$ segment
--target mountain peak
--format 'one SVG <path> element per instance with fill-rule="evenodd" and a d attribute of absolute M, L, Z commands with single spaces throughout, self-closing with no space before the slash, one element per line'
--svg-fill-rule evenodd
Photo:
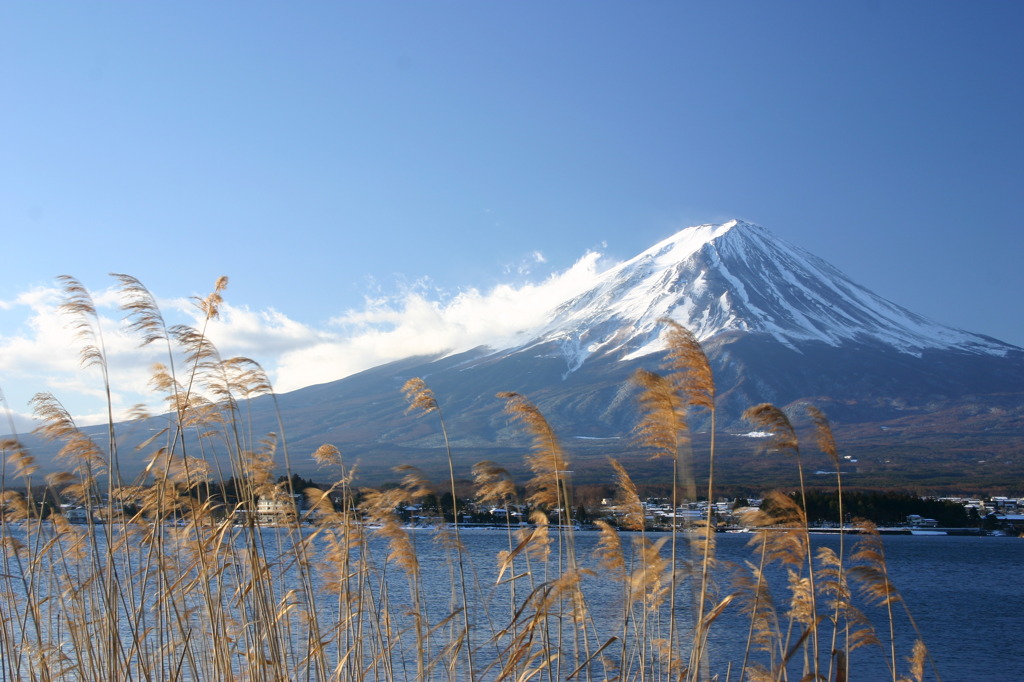
<path fill-rule="evenodd" d="M 750 225 L 737 220 L 732 220 L 721 224 L 704 224 L 685 228 L 649 248 L 628 262 L 632 262 L 647 256 L 668 259 L 674 259 L 681 260 L 705 245 L 729 233 L 733 228 Z"/>
<path fill-rule="evenodd" d="M 601 274 L 592 288 L 555 308 L 548 324 L 526 346 L 557 341 L 572 372 L 590 356 L 614 353 L 626 360 L 662 350 L 660 320 L 668 316 L 688 328 L 703 342 L 722 335 L 766 335 L 795 351 L 808 342 L 836 347 L 850 343 L 886 346 L 913 356 L 930 349 L 949 349 L 1001 356 L 1013 348 L 996 340 L 933 323 L 861 287 L 825 261 L 781 239 L 762 226 L 735 219 L 722 223 L 690 226 Z"/>
<path fill-rule="evenodd" d="M 736 219 L 732 219 L 722 223 L 708 223 L 684 228 L 646 250 L 623 265 L 646 259 L 656 259 L 660 262 L 681 261 L 708 245 L 724 239 L 753 239 L 768 242 L 779 241 L 773 234 L 760 225 Z"/>

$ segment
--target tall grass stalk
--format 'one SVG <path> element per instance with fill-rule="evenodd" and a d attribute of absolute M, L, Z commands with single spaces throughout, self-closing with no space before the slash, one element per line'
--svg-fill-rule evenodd
<path fill-rule="evenodd" d="M 553 667 L 545 672 L 559 680 L 562 676 L 563 652 L 570 647 L 577 656 L 581 654 L 589 656 L 590 641 L 586 627 L 586 606 L 578 584 L 581 577 L 576 561 L 571 503 L 567 478 L 570 473 L 568 462 L 556 434 L 540 410 L 523 395 L 512 392 L 504 392 L 497 395 L 505 400 L 506 412 L 519 422 L 532 439 L 531 450 L 525 460 L 534 475 L 527 485 L 531 494 L 526 502 L 538 508 L 555 511 L 561 519 L 558 535 L 557 577 L 547 579 L 538 615 L 553 607 L 556 611 L 555 642 L 551 643 L 546 626 L 542 631 L 546 649 L 554 661 Z M 568 643 L 564 624 L 567 617 L 575 625 L 585 624 L 582 628 L 572 630 Z M 569 601 L 569 609 L 566 613 L 565 601 Z"/>
<path fill-rule="evenodd" d="M 771 434 L 768 447 L 774 450 L 792 454 L 796 461 L 802 509 L 806 510 L 806 490 L 798 438 L 790 420 L 782 410 L 768 403 L 763 403 L 747 409 L 744 413 L 743 417 L 758 427 L 765 429 Z M 817 677 L 819 673 L 816 590 L 813 557 L 810 551 L 811 543 L 806 517 L 802 523 L 802 529 L 808 575 L 806 593 L 810 613 L 798 612 L 795 622 L 799 622 L 806 626 L 811 646 L 810 673 Z"/>
<path fill-rule="evenodd" d="M 840 631 L 839 625 L 841 613 L 849 604 L 848 591 L 844 569 L 846 524 L 844 512 L 841 463 L 830 423 L 826 415 L 820 409 L 809 405 L 806 410 L 815 428 L 815 436 L 818 447 L 829 459 L 836 471 L 838 518 L 839 530 L 839 546 L 838 555 L 832 565 L 835 571 L 833 592 L 835 604 L 832 617 L 833 624 L 830 651 L 837 652 L 837 641 Z M 840 667 L 842 676 L 847 677 L 849 673 L 848 664 L 849 658 L 850 634 L 847 620 L 844 632 L 845 641 L 841 656 L 833 655 L 830 659 L 828 678 L 832 678 L 833 668 Z"/>
<path fill-rule="evenodd" d="M 710 362 L 694 334 L 672 319 L 665 319 L 661 321 L 668 327 L 667 340 L 666 368 L 672 382 L 688 408 L 699 408 L 707 410 L 710 419 L 709 438 L 707 496 L 708 512 L 703 531 L 703 546 L 701 550 L 701 576 L 691 660 L 689 666 L 692 679 L 697 680 L 705 655 L 705 616 L 710 578 L 709 572 L 714 561 L 713 552 L 713 521 L 716 423 L 715 386 Z"/>
<path fill-rule="evenodd" d="M 680 531 L 678 513 L 681 503 L 680 495 L 682 486 L 687 483 L 682 480 L 685 469 L 690 479 L 689 466 L 684 466 L 682 448 L 689 443 L 689 433 L 686 418 L 686 407 L 671 380 L 656 373 L 639 369 L 632 380 L 642 388 L 639 399 L 642 415 L 637 430 L 639 444 L 654 451 L 654 458 L 667 457 L 672 461 L 672 486 L 671 501 L 673 509 L 669 566 L 670 579 L 669 594 L 669 627 L 667 652 L 677 651 L 676 630 L 676 601 L 679 575 L 678 564 L 678 539 Z"/>
<path fill-rule="evenodd" d="M 458 607 L 461 611 L 464 629 L 458 641 L 464 644 L 467 660 L 469 680 L 475 680 L 473 657 L 473 650 L 469 614 L 469 605 L 466 585 L 464 549 L 460 534 L 458 500 L 452 453 L 447 430 L 441 409 L 433 393 L 421 378 L 413 378 L 406 382 L 402 390 L 409 403 L 409 410 L 419 410 L 425 413 L 436 412 L 443 437 L 448 468 L 450 492 L 452 500 L 452 510 L 454 541 L 457 554 L 457 565 L 459 576 L 459 591 L 461 602 Z"/>

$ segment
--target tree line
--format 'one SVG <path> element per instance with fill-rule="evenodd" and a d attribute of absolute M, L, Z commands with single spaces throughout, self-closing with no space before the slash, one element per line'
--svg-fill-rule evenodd
<path fill-rule="evenodd" d="M 956 502 L 924 498 L 906 492 L 888 491 L 844 491 L 842 501 L 844 521 L 861 518 L 869 520 L 880 526 L 896 525 L 905 523 L 909 515 L 918 515 L 924 518 L 935 519 L 939 526 L 951 528 L 977 526 L 980 520 L 976 512 L 972 519 L 964 506 Z M 812 524 L 819 522 L 838 522 L 840 518 L 838 491 L 807 491 L 807 520 Z M 791 496 L 799 503 L 799 496 L 795 493 Z"/>

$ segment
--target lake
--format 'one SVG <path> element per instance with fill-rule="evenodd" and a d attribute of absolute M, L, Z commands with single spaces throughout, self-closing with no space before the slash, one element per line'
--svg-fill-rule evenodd
<path fill-rule="evenodd" d="M 1024 648 L 1015 640 L 1024 625 L 1024 582 L 1020 576 L 1024 561 L 1024 539 L 1014 537 L 882 535 L 890 576 L 916 622 L 941 676 L 947 682 L 1024 680 Z M 887 670 L 877 648 L 857 650 L 853 654 L 851 680 L 884 680 Z M 727 622 L 739 630 L 738 635 L 727 628 L 713 630 L 713 639 L 720 655 L 734 661 L 743 658 L 735 639 L 746 640 L 745 619 L 734 618 L 716 624 L 716 628 Z M 739 562 L 750 559 L 749 534 L 716 534 L 718 559 Z M 464 542 L 482 555 L 492 555 L 502 541 L 497 534 L 463 532 Z M 914 634 L 905 628 L 896 630 L 901 659 L 910 653 Z M 577 532 L 575 541 L 581 554 L 589 553 L 596 542 L 597 533 Z M 863 608 L 878 631 L 883 629 L 886 616 L 882 609 Z M 812 534 L 812 544 L 838 547 L 839 536 Z M 855 542 L 855 536 L 847 536 L 846 543 Z M 934 678 L 926 668 L 926 680 Z"/>
<path fill-rule="evenodd" d="M 920 631 L 943 681 L 1024 680 L 1024 651 L 1014 639 L 1024 622 L 1024 584 L 1019 575 L 1024 562 L 1024 539 L 1013 537 L 884 535 L 883 540 L 889 574 Z M 714 625 L 710 639 L 712 660 L 741 662 L 749 620 L 727 610 Z M 503 532 L 467 529 L 461 533 L 478 580 L 494 582 L 494 556 L 508 545 Z M 889 673 L 880 647 L 864 647 L 851 655 L 851 680 L 884 680 Z M 752 534 L 716 533 L 718 560 L 739 563 L 753 559 L 748 544 Z M 907 672 L 905 657 L 909 656 L 915 635 L 897 604 L 897 652 L 901 675 Z M 590 606 L 600 619 L 619 617 L 615 607 L 602 612 L 602 605 L 614 605 L 617 596 L 602 593 L 602 581 L 595 580 L 596 586 L 584 583 Z M 856 605 L 864 611 L 885 641 L 887 615 L 883 608 L 870 608 L 858 599 Z M 575 532 L 577 555 L 589 557 L 597 543 L 598 532 Z M 414 531 L 421 558 L 430 555 L 430 531 Z M 838 535 L 812 534 L 813 545 L 839 548 Z M 768 572 L 777 593 L 781 595 L 785 575 L 777 570 Z M 423 561 L 424 571 L 447 571 L 442 562 Z M 447 590 L 435 597 L 439 608 L 451 598 Z M 847 535 L 847 554 L 857 537 Z M 925 679 L 936 679 L 927 666 Z M 669 534 L 648 533 L 653 540 Z M 731 679 L 737 679 L 736 670 L 731 670 Z M 448 577 L 436 582 L 446 586 Z"/>
<path fill-rule="evenodd" d="M 888 573 L 912 615 L 944 681 L 1024 680 L 1024 653 L 1013 638 L 1023 624 L 1024 586 L 1018 576 L 1024 557 L 1024 540 L 1011 537 L 882 535 Z M 464 545 L 475 669 L 487 671 L 479 679 L 494 679 L 496 668 L 487 666 L 504 655 L 496 637 L 533 585 L 543 587 L 558 574 L 555 563 L 560 543 L 574 542 L 580 567 L 587 571 L 580 585 L 587 602 L 587 629 L 594 632 L 591 648 L 623 633 L 622 583 L 612 580 L 594 558 L 599 532 L 552 533 L 553 560 L 546 566 L 537 560 L 528 568 L 523 561 L 502 577 L 506 584 L 495 587 L 499 574 L 496 557 L 510 546 L 505 533 L 499 530 L 464 529 L 461 534 Z M 384 610 L 368 619 L 367 634 L 373 630 L 372 620 L 386 617 L 395 635 L 394 657 L 403 665 L 388 673 L 397 679 L 416 679 L 412 620 L 409 616 L 410 589 L 401 568 L 384 560 L 388 550 L 384 539 L 372 536 L 367 547 L 374 567 L 367 587 Z M 409 531 L 422 574 L 422 608 L 433 626 L 451 612 L 456 571 L 431 529 Z M 712 625 L 708 640 L 708 665 L 723 679 L 738 680 L 750 621 L 740 610 L 738 601 L 726 607 Z M 286 646 L 302 658 L 305 627 L 297 614 L 309 607 L 326 629 L 337 623 L 344 609 L 319 572 L 314 572 L 313 599 L 306 605 L 300 593 L 286 597 L 300 606 L 292 617 L 296 639 Z M 288 548 L 293 536 L 288 529 L 264 528 L 261 532 L 279 597 L 302 586 L 291 562 L 272 560 L 280 548 Z M 859 648 L 851 656 L 851 680 L 891 680 L 886 664 L 887 648 L 876 646 Z M 748 545 L 752 534 L 715 534 L 718 562 L 739 566 L 757 559 Z M 4 572 L 7 622 L 11 628 L 24 596 L 17 578 L 18 563 L 7 559 Z M 904 675 L 915 634 L 898 604 L 895 612 L 898 671 Z M 677 592 L 678 631 L 683 647 L 692 624 L 692 581 L 684 581 Z M 788 595 L 785 569 L 776 566 L 765 571 L 781 615 L 785 612 Z M 884 643 L 888 636 L 888 615 L 883 608 L 865 606 L 863 600 L 856 600 Z M 54 579 L 38 583 L 34 591 L 39 598 L 51 589 L 70 605 L 68 587 L 78 581 Z M 314 538 L 309 547 L 313 566 L 321 568 L 329 564 L 326 542 Z M 217 574 L 225 595 L 245 584 L 245 572 Z M 57 602 L 47 601 L 48 621 L 58 634 L 65 621 Z M 837 548 L 841 539 L 837 535 L 812 535 L 814 546 Z M 75 564 L 86 570 L 89 563 L 71 564 L 66 557 L 45 567 L 54 576 Z M 628 638 L 639 636 L 642 610 L 632 612 Z M 670 534 L 647 533 L 647 540 L 664 542 L 660 553 L 667 556 Z M 622 663 L 617 645 L 604 650 L 613 670 Z M 509 580 L 514 574 L 520 587 L 515 605 L 509 603 Z M 819 627 L 821 646 L 826 652 L 831 629 L 824 621 Z M 685 536 L 681 535 L 680 561 L 687 559 Z M 846 536 L 848 556 L 858 537 Z M 444 646 L 444 625 L 433 636 Z M 621 534 L 627 549 L 636 534 Z M 237 653 L 237 668 L 244 669 L 244 652 Z M 735 588 L 723 580 L 720 596 Z M 655 623 L 664 613 L 663 609 L 650 616 Z M 664 633 L 663 622 L 650 631 Z M 936 679 L 930 667 L 924 679 Z M 451 619 L 456 630 L 462 621 Z M 307 540 L 312 530 L 302 529 Z M 14 538 L 21 533 L 9 527 Z M 724 567 L 713 573 L 726 575 Z"/>

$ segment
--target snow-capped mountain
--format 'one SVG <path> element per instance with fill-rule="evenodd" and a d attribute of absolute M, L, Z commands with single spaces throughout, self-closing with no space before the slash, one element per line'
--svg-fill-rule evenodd
<path fill-rule="evenodd" d="M 814 404 L 829 414 L 844 452 L 869 457 L 881 477 L 874 485 L 913 480 L 937 471 L 955 483 L 968 466 L 974 475 L 992 466 L 992 481 L 1016 475 L 1024 486 L 1024 349 L 934 323 L 870 292 L 822 260 L 752 224 L 734 221 L 688 228 L 599 275 L 590 288 L 555 307 L 540 328 L 523 334 L 508 348 L 484 348 L 433 357 L 410 357 L 342 379 L 277 396 L 294 466 L 301 471 L 305 455 L 330 442 L 359 462 L 364 480 L 394 479 L 390 467 L 407 462 L 446 477 L 444 442 L 433 420 L 408 414 L 400 388 L 410 377 L 422 377 L 434 392 L 443 411 L 452 446 L 466 466 L 485 458 L 515 469 L 529 443 L 517 424 L 505 414 L 497 392 L 520 392 L 538 406 L 561 438 L 571 445 L 579 479 L 608 480 L 607 456 L 646 461 L 631 439 L 638 419 L 636 390 L 631 378 L 638 369 L 661 370 L 663 318 L 670 317 L 693 331 L 701 341 L 714 370 L 722 479 L 756 487 L 765 483 L 751 457 L 754 448 L 741 412 L 751 405 L 767 401 L 801 416 L 805 404 Z M 273 401 L 265 396 L 250 403 L 254 433 L 279 430 Z M 706 413 L 691 415 L 690 426 L 698 440 L 707 426 Z"/>
<path fill-rule="evenodd" d="M 523 437 L 502 411 L 499 390 L 523 393 L 539 407 L 559 433 L 600 470 L 607 455 L 628 456 L 637 419 L 636 391 L 630 379 L 638 368 L 660 370 L 662 319 L 668 316 L 692 330 L 701 341 L 714 367 L 720 435 L 734 434 L 734 451 L 746 459 L 752 449 L 741 414 L 750 405 L 768 401 L 800 413 L 803 404 L 814 404 L 829 414 L 847 450 L 928 452 L 930 457 L 959 457 L 961 452 L 1015 452 L 1024 470 L 1024 350 L 990 338 L 934 323 L 870 292 L 822 260 L 753 224 L 734 221 L 688 228 L 599 275 L 590 288 L 555 307 L 542 325 L 506 348 L 485 348 L 434 358 L 414 358 L 372 369 L 350 378 L 282 395 L 282 403 L 335 443 L 355 453 L 412 452 L 421 465 L 438 452 L 440 434 L 407 416 L 398 389 L 411 376 L 423 377 L 441 401 L 453 444 L 472 458 L 500 459 L 522 450 Z M 707 426 L 706 415 L 694 415 L 690 426 L 698 433 Z"/>
<path fill-rule="evenodd" d="M 735 220 L 720 224 L 689 227 L 635 257 L 604 272 L 596 286 L 556 308 L 548 324 L 529 345 L 555 342 L 561 347 L 570 370 L 578 369 L 590 355 L 621 352 L 623 359 L 636 358 L 662 350 L 658 337 L 661 318 L 670 317 L 690 329 L 702 342 L 723 334 L 762 334 L 793 350 L 811 341 L 837 347 L 845 343 L 877 343 L 918 357 L 927 349 L 955 349 L 975 353 L 1004 355 L 1014 347 L 994 340 L 934 323 L 870 292 L 821 259 L 782 240 L 758 225 Z"/>
<path fill-rule="evenodd" d="M 636 411 L 622 395 L 631 375 L 639 367 L 658 369 L 664 318 L 671 318 L 694 332 L 712 361 L 720 398 L 720 424 L 742 429 L 739 416 L 748 405 L 769 401 L 783 406 L 809 400 L 828 406 L 835 417 L 852 422 L 877 421 L 948 406 L 971 397 L 1000 394 L 1012 403 L 1024 388 L 1024 350 L 997 340 L 932 322 L 867 290 L 821 259 L 776 237 L 763 227 L 735 220 L 721 224 L 690 227 L 600 274 L 592 287 L 555 307 L 544 325 L 508 348 L 478 349 L 426 365 L 421 369 L 459 393 L 469 386 L 517 391 L 532 396 L 576 435 L 595 437 L 627 434 Z M 463 407 L 479 425 L 483 415 Z"/>

